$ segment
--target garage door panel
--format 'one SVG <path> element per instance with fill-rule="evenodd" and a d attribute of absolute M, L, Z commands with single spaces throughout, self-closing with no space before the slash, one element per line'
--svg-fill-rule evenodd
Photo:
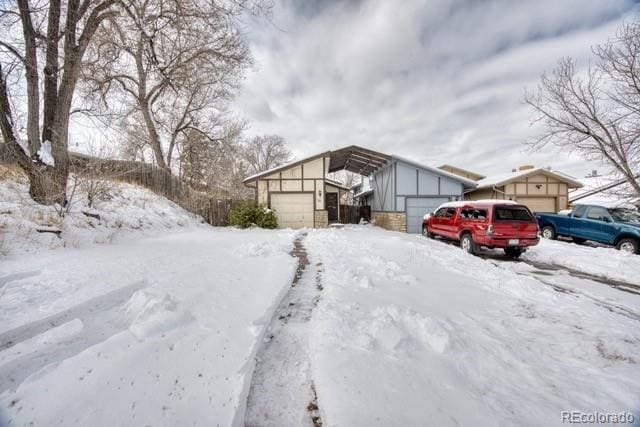
<path fill-rule="evenodd" d="M 449 201 L 449 199 L 445 197 L 421 198 L 413 197 L 409 197 L 405 200 L 407 219 L 407 233 L 421 233 L 423 217 L 426 213 L 434 211 L 441 204 Z"/>
<path fill-rule="evenodd" d="M 313 227 L 314 223 L 313 194 L 307 193 L 285 194 L 275 194 L 271 193 L 271 208 L 275 211 L 279 228 L 294 228 Z"/>
<path fill-rule="evenodd" d="M 523 204 L 529 208 L 533 212 L 556 212 L 556 207 L 555 198 L 537 197 L 519 197 L 516 202 Z"/>

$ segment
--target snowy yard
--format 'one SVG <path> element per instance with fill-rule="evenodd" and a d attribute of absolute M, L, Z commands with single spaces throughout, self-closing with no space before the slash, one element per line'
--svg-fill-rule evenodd
<path fill-rule="evenodd" d="M 526 254 L 523 262 L 469 256 L 451 244 L 365 226 L 302 232 L 217 229 L 194 225 L 164 237 L 147 237 L 110 244 L 11 255 L 0 260 L 0 424 L 16 425 L 224 425 L 309 425 L 316 414 L 325 426 L 414 425 L 559 425 L 561 411 L 631 412 L 640 417 L 640 293 L 634 290 L 639 283 L 640 256 L 625 256 L 616 251 L 548 241 Z M 295 287 L 291 287 L 297 263 L 290 253 L 297 237 L 304 246 L 309 262 Z M 562 270 L 561 258 L 569 268 L 625 282 L 631 286 L 626 291 Z M 541 264 L 554 264 L 557 270 L 541 270 Z"/>

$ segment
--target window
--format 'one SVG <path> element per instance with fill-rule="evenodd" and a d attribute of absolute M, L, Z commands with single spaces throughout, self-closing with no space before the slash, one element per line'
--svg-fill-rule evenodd
<path fill-rule="evenodd" d="M 448 208 L 439 208 L 434 214 L 435 217 L 443 217 L 447 209 Z"/>
<path fill-rule="evenodd" d="M 627 222 L 640 223 L 640 213 L 636 211 L 630 209 L 620 208 L 609 209 L 610 215 L 617 221 L 623 222 Z"/>
<path fill-rule="evenodd" d="M 460 214 L 461 218 L 469 219 L 474 220 L 482 220 L 486 219 L 487 215 L 487 209 L 482 209 L 466 208 L 462 210 Z"/>
<path fill-rule="evenodd" d="M 592 207 L 587 214 L 587 218 L 593 220 L 601 221 L 606 222 L 610 222 L 611 220 L 607 210 L 605 208 L 597 207 Z"/>
<path fill-rule="evenodd" d="M 576 207 L 573 212 L 573 216 L 579 218 L 583 217 L 587 207 L 583 205 L 580 205 Z"/>
<path fill-rule="evenodd" d="M 455 208 L 447 208 L 444 216 L 448 218 L 454 217 L 456 210 Z"/>
<path fill-rule="evenodd" d="M 494 220 L 500 221 L 498 220 L 532 221 L 534 220 L 529 212 L 526 208 L 520 207 L 496 207 L 494 213 Z"/>

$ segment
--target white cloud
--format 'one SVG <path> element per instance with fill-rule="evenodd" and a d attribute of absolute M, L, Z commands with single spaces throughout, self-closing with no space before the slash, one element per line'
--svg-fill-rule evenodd
<path fill-rule="evenodd" d="M 579 176 L 595 167 L 567 154 L 525 152 L 523 143 L 535 131 L 529 127 L 530 111 L 522 102 L 524 88 L 534 88 L 542 71 L 551 69 L 561 56 L 572 55 L 583 61 L 588 58 L 591 46 L 613 35 L 617 26 L 634 11 L 633 4 L 627 1 L 548 0 L 532 2 L 456 0 L 406 1 L 365 0 L 358 2 L 304 2 L 284 0 L 276 4 L 272 25 L 261 19 L 248 22 L 248 34 L 257 65 L 249 75 L 236 105 L 251 122 L 251 134 L 276 133 L 284 136 L 295 153 L 300 156 L 352 144 L 363 145 L 386 152 L 410 156 L 430 164 L 451 163 L 489 173 L 504 171 L 525 162 L 558 167 Z"/>

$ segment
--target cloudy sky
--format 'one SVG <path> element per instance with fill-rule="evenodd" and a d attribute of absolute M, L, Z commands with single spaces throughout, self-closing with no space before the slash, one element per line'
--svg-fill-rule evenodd
<path fill-rule="evenodd" d="M 602 166 L 587 163 L 574 156 L 549 150 L 532 154 L 523 144 L 537 129 L 530 127 L 531 111 L 522 101 L 525 88 L 535 88 L 541 73 L 552 68 L 560 57 L 570 55 L 587 65 L 591 46 L 611 37 L 620 23 L 637 15 L 637 5 L 627 0 L 422 0 L 393 1 L 388 0 L 336 1 L 276 0 L 271 23 L 261 19 L 245 19 L 245 29 L 255 60 L 255 65 L 248 75 L 235 107 L 250 121 L 249 134 L 282 134 L 298 159 L 324 150 L 355 144 L 411 158 L 435 166 L 446 162 L 488 174 L 503 172 L 523 163 L 555 167 L 579 177 Z"/>

